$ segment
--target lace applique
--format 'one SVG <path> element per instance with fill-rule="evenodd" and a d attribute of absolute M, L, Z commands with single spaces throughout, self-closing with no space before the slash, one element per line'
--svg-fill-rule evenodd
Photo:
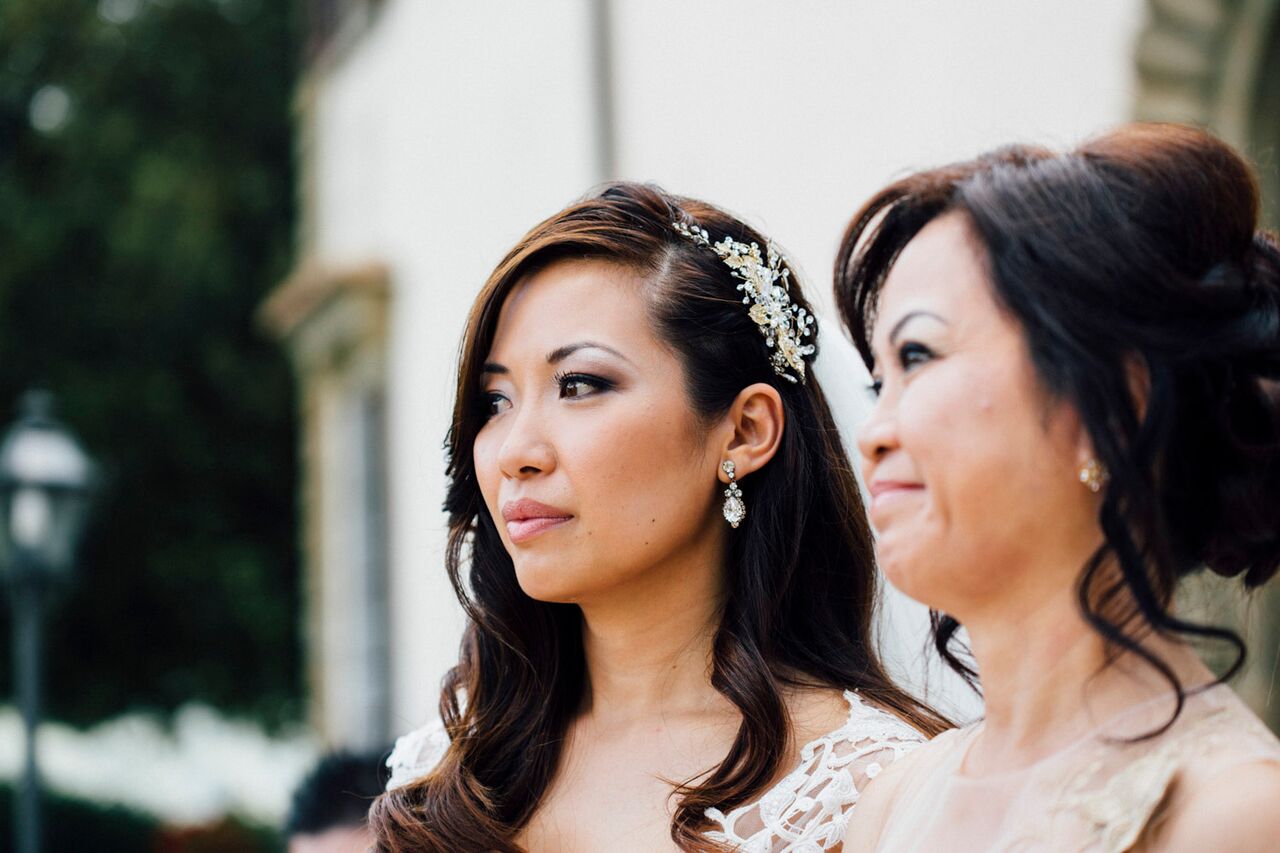
<path fill-rule="evenodd" d="M 1178 732 L 1146 753 L 1131 758 L 1129 750 L 1108 751 L 1065 780 L 1048 818 L 1064 818 L 1075 823 L 1087 849 L 1099 853 L 1121 853 L 1134 849 L 1147 831 L 1160 819 L 1169 791 L 1179 772 L 1203 757 L 1230 745 L 1230 737 L 1223 733 L 1232 731 L 1227 708 L 1219 707 L 1180 727 Z M 1002 849 L 1021 849 L 1050 843 L 1053 836 L 1045 827 L 1061 830 L 1062 824 L 1046 819 L 1040 828 L 1019 838 Z"/>
<path fill-rule="evenodd" d="M 449 739 L 442 722 L 437 720 L 397 739 L 386 765 L 392 771 L 386 789 L 391 790 L 415 781 L 433 770 L 443 757 L 449 745 Z"/>
<path fill-rule="evenodd" d="M 1069 785 L 1056 811 L 1069 812 L 1087 824 L 1089 840 L 1100 853 L 1122 853 L 1132 848 L 1157 815 L 1179 770 L 1199 756 L 1213 750 L 1220 735 L 1219 723 L 1226 710 L 1219 708 L 1195 721 L 1175 737 L 1119 769 L 1099 787 L 1088 789 L 1103 772 L 1104 760 L 1097 760 Z"/>
<path fill-rule="evenodd" d="M 718 809 L 708 809 L 706 814 L 719 828 L 705 833 L 709 839 L 746 853 L 816 853 L 836 847 L 844 838 L 851 812 L 863 788 L 893 761 L 920 745 L 924 737 L 899 719 L 862 701 L 854 692 L 843 693 L 850 706 L 849 717 L 843 726 L 803 746 L 797 767 L 757 801 L 732 810 L 727 815 Z"/>

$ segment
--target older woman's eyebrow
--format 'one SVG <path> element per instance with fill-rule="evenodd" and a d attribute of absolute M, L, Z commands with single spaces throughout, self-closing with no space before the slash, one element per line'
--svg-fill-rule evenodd
<path fill-rule="evenodd" d="M 507 374 L 510 372 L 508 368 L 500 364 L 492 362 L 485 362 L 480 369 L 480 375 L 493 374 Z"/>
<path fill-rule="evenodd" d="M 590 341 L 582 341 L 560 347 L 547 354 L 547 364 L 555 364 L 562 361 L 570 355 L 584 349 L 597 349 L 607 352 L 628 363 L 632 363 L 627 357 L 617 350 L 604 344 Z"/>
<path fill-rule="evenodd" d="M 889 333 L 888 340 L 891 345 L 895 343 L 897 338 L 905 324 L 911 320 L 918 317 L 929 317 L 936 320 L 944 325 L 949 325 L 948 321 L 936 313 L 922 309 L 920 309 L 909 312 L 897 321 Z"/>

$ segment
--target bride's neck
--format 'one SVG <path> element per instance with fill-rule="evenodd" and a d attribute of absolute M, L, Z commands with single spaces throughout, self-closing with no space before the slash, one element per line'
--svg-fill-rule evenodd
<path fill-rule="evenodd" d="M 583 603 L 583 642 L 587 672 L 587 693 L 583 710 L 595 719 L 620 723 L 653 719 L 655 715 L 698 713 L 717 708 L 725 701 L 710 684 L 712 649 L 723 593 L 720 572 L 704 560 L 669 571 L 657 570 L 647 573 L 640 583 L 601 600 Z"/>

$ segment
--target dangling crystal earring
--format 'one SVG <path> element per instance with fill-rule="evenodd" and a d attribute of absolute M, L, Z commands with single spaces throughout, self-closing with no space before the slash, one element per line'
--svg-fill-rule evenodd
<path fill-rule="evenodd" d="M 722 464 L 722 469 L 729 478 L 729 486 L 724 490 L 725 499 L 722 510 L 725 519 L 734 529 L 738 528 L 745 516 L 746 510 L 741 489 L 735 481 L 735 463 L 731 460 L 725 460 Z"/>
<path fill-rule="evenodd" d="M 1109 480 L 1109 473 L 1104 465 L 1095 458 L 1091 458 L 1080 467 L 1078 474 L 1079 481 L 1094 493 L 1099 493 Z"/>

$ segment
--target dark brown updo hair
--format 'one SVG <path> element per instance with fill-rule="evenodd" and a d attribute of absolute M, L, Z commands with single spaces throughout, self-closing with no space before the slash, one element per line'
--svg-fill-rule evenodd
<path fill-rule="evenodd" d="M 1178 580 L 1203 567 L 1256 588 L 1280 569 L 1280 249 L 1274 236 L 1259 230 L 1259 187 L 1250 167 L 1231 147 L 1200 129 L 1166 124 L 1135 124 L 1104 134 L 1065 154 L 1030 146 L 1007 146 L 972 160 L 908 176 L 875 195 L 852 219 L 839 252 L 835 285 L 839 308 L 866 364 L 874 363 L 869 341 L 880 291 L 901 250 L 928 222 L 949 211 L 963 212 L 986 250 L 996 302 L 1021 325 L 1038 376 L 1048 391 L 1077 409 L 1099 459 L 1110 473 L 1098 517 L 1106 541 L 1083 566 L 1077 587 L 1079 607 L 1113 652 L 1132 651 L 1153 666 L 1175 687 L 1180 714 L 1185 691 L 1170 667 L 1138 642 L 1143 630 L 1221 640 L 1237 651 L 1226 680 L 1244 663 L 1245 644 L 1233 630 L 1182 620 L 1169 611 Z M 950 645 L 958 623 L 935 613 L 935 641 L 948 663 L 972 680 L 974 673 Z"/>
<path fill-rule="evenodd" d="M 683 850 L 721 849 L 704 837 L 709 806 L 727 811 L 761 794 L 788 760 L 792 729 L 783 692 L 794 686 L 852 689 L 931 736 L 944 728 L 945 720 L 900 689 L 886 674 L 873 641 L 877 580 L 871 534 L 857 484 L 822 389 L 812 371 L 805 382 L 791 382 L 774 371 L 764 336 L 749 315 L 730 268 L 711 250 L 679 234 L 672 223 L 697 224 L 712 237 L 767 246 L 764 236 L 717 207 L 642 184 L 616 183 L 536 224 L 502 260 L 479 292 L 465 329 L 448 453 L 450 533 L 445 566 L 468 620 L 458 661 L 444 681 L 439 708 L 450 744 L 438 766 L 425 776 L 378 798 L 369 813 L 378 851 L 517 852 L 515 839 L 536 811 L 554 776 L 570 722 L 581 707 L 587 685 L 579 607 L 535 600 L 524 593 L 477 483 L 472 447 L 488 416 L 481 378 L 503 304 L 519 282 L 561 260 L 591 258 L 639 273 L 651 330 L 677 354 L 683 373 L 670 392 L 684 395 L 694 416 L 704 424 L 726 413 L 742 389 L 757 382 L 771 384 L 780 394 L 787 421 L 774 459 L 740 483 L 752 512 L 727 540 L 724 595 L 713 643 L 711 685 L 738 708 L 743 717 L 728 755 L 694 779 L 677 780 L 671 836 Z M 811 309 L 792 273 L 791 302 Z"/>

